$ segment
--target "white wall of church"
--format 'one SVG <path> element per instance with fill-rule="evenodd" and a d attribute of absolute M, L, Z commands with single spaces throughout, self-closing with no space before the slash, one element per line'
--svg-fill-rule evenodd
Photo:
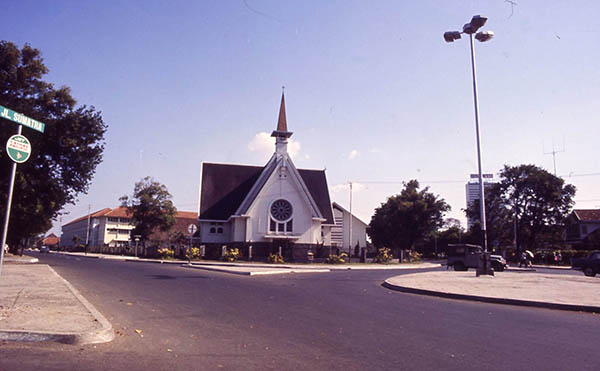
<path fill-rule="evenodd" d="M 268 242 L 272 240 L 264 238 L 268 233 L 270 215 L 269 210 L 273 201 L 280 199 L 284 199 L 291 203 L 293 210 L 293 231 L 291 234 L 298 237 L 294 243 L 300 243 L 313 244 L 321 241 L 321 223 L 317 221 L 313 221 L 310 206 L 293 179 L 287 168 L 283 167 L 273 172 L 248 212 L 251 223 L 251 240 Z"/>
<path fill-rule="evenodd" d="M 232 237 L 232 241 L 237 242 L 242 242 L 246 241 L 246 228 L 247 218 L 233 218 L 231 222 L 232 226 L 232 231 L 231 235 Z"/>

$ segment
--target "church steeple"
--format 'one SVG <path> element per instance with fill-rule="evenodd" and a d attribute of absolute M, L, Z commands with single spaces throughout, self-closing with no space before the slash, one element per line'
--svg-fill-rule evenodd
<path fill-rule="evenodd" d="M 287 132 L 287 124 L 285 108 L 285 102 L 284 93 L 282 90 L 282 95 L 281 99 L 279 115 L 277 127 L 277 131 L 283 132 Z"/>
<path fill-rule="evenodd" d="M 285 107 L 285 102 L 284 91 L 282 91 L 282 94 L 280 106 L 278 121 L 276 130 L 272 132 L 271 136 L 276 138 L 276 153 L 283 155 L 283 154 L 287 154 L 287 138 L 291 137 L 293 133 L 288 131 L 287 127 L 287 123 Z"/>

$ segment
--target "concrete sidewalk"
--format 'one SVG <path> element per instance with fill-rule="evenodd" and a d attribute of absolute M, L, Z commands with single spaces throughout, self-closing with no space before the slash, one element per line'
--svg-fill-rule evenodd
<path fill-rule="evenodd" d="M 52 341 L 71 344 L 82 344 L 108 342 L 114 338 L 114 334 L 111 324 L 84 298 L 65 280 L 61 277 L 48 265 L 38 264 L 28 264 L 8 263 L 3 266 L 0 278 L 0 340 L 19 341 Z"/>
<path fill-rule="evenodd" d="M 516 272 L 498 272 L 493 276 L 486 276 L 476 277 L 475 271 L 462 272 L 448 271 L 417 273 L 393 277 L 386 280 L 384 286 L 395 290 L 413 293 L 458 299 L 527 306 L 542 307 L 556 309 L 582 311 L 600 313 L 600 278 L 580 276 L 547 274 L 537 273 L 524 274 Z"/>

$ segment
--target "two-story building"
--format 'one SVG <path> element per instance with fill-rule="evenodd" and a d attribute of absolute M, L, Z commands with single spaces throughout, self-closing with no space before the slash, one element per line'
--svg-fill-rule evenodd
<path fill-rule="evenodd" d="M 92 249 L 106 246 L 113 247 L 123 247 L 129 245 L 130 233 L 133 228 L 130 222 L 130 216 L 128 215 L 126 207 L 119 207 L 114 209 L 109 208 L 105 208 L 74 220 L 62 226 L 62 232 L 60 240 L 60 246 L 67 249 L 73 248 L 76 245 L 87 245 Z"/>

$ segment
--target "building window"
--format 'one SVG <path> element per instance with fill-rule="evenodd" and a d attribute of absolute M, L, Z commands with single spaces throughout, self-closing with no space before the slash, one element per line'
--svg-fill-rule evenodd
<path fill-rule="evenodd" d="M 108 222 L 118 223 L 119 222 L 119 218 L 115 217 L 108 217 Z"/>
<path fill-rule="evenodd" d="M 269 209 L 270 216 L 269 221 L 269 231 L 277 233 L 291 233 L 293 230 L 293 208 L 290 202 L 283 199 L 279 199 L 274 201 L 271 205 Z"/>
<path fill-rule="evenodd" d="M 209 231 L 209 233 L 213 233 L 212 234 L 216 233 L 216 229 L 215 227 L 211 227 Z"/>
<path fill-rule="evenodd" d="M 217 228 L 217 232 L 218 234 L 222 234 L 223 233 L 223 229 L 224 228 L 221 227 Z"/>
<path fill-rule="evenodd" d="M 293 211 L 292 205 L 288 201 L 283 199 L 280 199 L 273 202 L 270 209 L 271 216 L 276 220 L 281 222 L 286 221 L 291 218 Z"/>

